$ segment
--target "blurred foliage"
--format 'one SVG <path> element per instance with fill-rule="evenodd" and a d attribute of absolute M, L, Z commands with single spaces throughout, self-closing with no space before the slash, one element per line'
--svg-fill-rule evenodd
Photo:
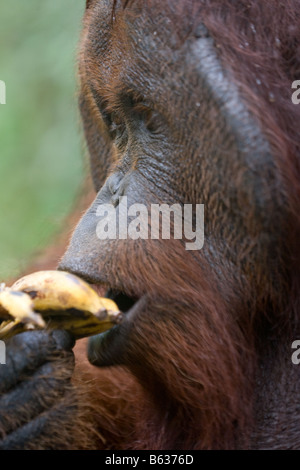
<path fill-rule="evenodd" d="M 76 57 L 78 41 L 85 2 L 70 0 L 54 0 L 43 2 L 39 0 L 11 0 L 0 4 L 0 79 L 6 83 L 6 105 L 0 104 L 0 279 L 18 275 L 24 268 L 32 256 L 49 242 L 62 226 L 63 220 L 73 206 L 75 197 L 83 177 L 83 162 L 81 149 L 80 126 L 77 108 L 76 89 Z"/>

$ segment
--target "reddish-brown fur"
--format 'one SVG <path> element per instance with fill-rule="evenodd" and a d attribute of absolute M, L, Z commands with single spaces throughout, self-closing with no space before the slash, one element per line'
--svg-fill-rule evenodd
<path fill-rule="evenodd" d="M 180 128 L 182 103 L 173 109 L 180 135 L 172 135 L 173 140 L 183 145 L 185 153 L 175 160 L 181 171 L 180 178 L 164 168 L 166 188 L 179 188 L 179 202 L 205 202 L 197 200 L 199 186 L 211 212 L 208 218 L 208 234 L 216 237 L 216 244 L 197 252 L 188 252 L 178 240 L 121 240 L 99 247 L 92 237 L 95 209 L 94 205 L 82 221 L 60 266 L 101 285 L 124 291 L 128 296 L 145 297 L 145 304 L 132 323 L 125 322 L 122 354 L 110 361 L 116 365 L 99 368 L 87 363 L 84 340 L 75 347 L 77 362 L 74 379 L 79 406 L 71 424 L 64 429 L 68 438 L 45 437 L 38 446 L 49 448 L 152 449 L 300 448 L 299 384 L 298 369 L 291 362 L 291 342 L 299 336 L 300 264 L 300 172 L 298 131 L 300 108 L 291 102 L 291 83 L 300 77 L 300 3 L 296 0 L 239 0 L 122 1 L 90 0 L 87 5 L 80 56 L 81 110 L 90 153 L 95 184 L 98 191 L 108 175 L 114 175 L 124 156 L 109 140 L 97 104 L 97 97 L 101 96 L 109 111 L 123 112 L 118 91 L 126 69 L 119 58 L 126 58 L 130 50 L 126 28 L 131 19 L 137 29 L 143 13 L 143 26 L 156 26 L 155 36 L 164 35 L 166 23 L 173 33 L 168 33 L 167 46 L 180 56 L 186 42 L 190 44 L 204 32 L 196 30 L 202 22 L 212 38 L 222 67 L 235 85 L 240 97 L 271 149 L 272 163 L 270 172 L 260 180 L 259 165 L 246 175 L 259 179 L 259 196 L 245 185 L 243 159 L 235 161 L 237 133 L 230 123 L 224 123 L 214 100 L 208 103 L 207 116 L 213 122 L 205 128 L 203 149 L 212 159 L 202 169 L 207 179 L 195 178 L 196 166 L 191 149 L 194 141 L 193 127 L 198 115 L 194 99 L 184 101 L 190 121 Z M 144 191 L 137 195 L 150 203 L 163 200 L 164 193 L 154 192 L 150 182 L 145 181 Z M 218 150 L 220 146 L 233 164 L 228 174 L 219 173 Z M 128 172 L 135 184 L 140 162 L 134 151 L 140 144 L 135 141 Z M 100 31 L 97 19 L 101 6 L 110 6 L 110 15 L 105 10 L 101 17 L 109 18 Z M 160 97 L 168 94 L 168 78 L 176 89 L 173 75 L 167 75 Z M 224 184 L 216 195 L 211 187 L 219 180 Z M 52 422 L 53 430 L 62 428 L 60 422 Z M 151 71 L 155 61 L 153 54 L 148 64 Z M 191 94 L 197 89 L 191 77 Z M 183 73 L 178 72 L 179 89 Z M 187 76 L 194 70 L 192 65 L 186 71 Z"/>
<path fill-rule="evenodd" d="M 154 309 L 151 319 L 139 320 L 139 337 L 135 339 L 135 361 L 127 368 L 116 366 L 106 369 L 97 369 L 89 366 L 102 439 L 93 444 L 102 448 L 135 449 L 161 449 L 170 448 L 199 449 L 266 446 L 267 439 L 253 436 L 260 435 L 262 424 L 257 424 L 255 384 L 261 363 L 268 372 L 268 358 L 273 357 L 280 363 L 280 354 L 285 357 L 291 341 L 297 333 L 299 322 L 299 295 L 300 175 L 298 129 L 300 119 L 300 106 L 293 105 L 291 99 L 291 82 L 300 78 L 300 6 L 295 0 L 265 2 L 244 0 L 239 2 L 212 0 L 208 2 L 183 0 L 173 5 L 171 1 L 154 5 L 156 14 L 169 16 L 178 35 L 178 44 L 193 35 L 199 18 L 204 23 L 214 39 L 224 68 L 230 71 L 248 108 L 259 120 L 263 133 L 269 142 L 282 182 L 282 196 L 285 200 L 286 212 L 285 227 L 281 227 L 285 235 L 281 251 L 281 274 L 275 287 L 264 285 L 265 279 L 258 266 L 248 287 L 245 280 L 233 278 L 221 286 L 203 259 L 200 264 L 177 244 L 166 243 L 163 250 L 154 244 L 150 248 L 152 263 L 145 266 L 143 246 L 135 244 L 133 253 L 125 246 L 118 247 L 118 255 L 112 261 L 111 272 L 132 273 L 125 289 L 140 293 L 155 294 L 155 303 L 160 305 L 160 299 L 168 298 L 169 305 Z M 274 441 L 274 446 L 293 447 L 298 446 L 299 438 L 281 444 Z M 112 17 L 118 36 L 116 16 L 122 12 L 116 1 Z M 109 96 L 110 106 L 117 106 L 112 85 Z M 78 369 L 87 367 L 81 351 Z M 125 1 L 124 8 L 141 4 Z M 254 299 L 252 281 L 257 285 Z M 274 378 L 271 366 L 269 378 Z M 290 366 L 283 358 L 284 367 Z"/>

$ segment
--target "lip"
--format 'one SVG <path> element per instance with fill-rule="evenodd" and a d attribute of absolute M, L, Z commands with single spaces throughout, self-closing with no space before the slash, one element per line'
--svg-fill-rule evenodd
<path fill-rule="evenodd" d="M 117 365 L 126 365 L 128 349 L 130 342 L 131 331 L 136 322 L 137 317 L 143 312 L 149 301 L 149 294 L 144 292 L 140 292 L 135 295 L 132 283 L 130 283 L 130 293 L 123 287 L 119 277 L 116 283 L 112 284 L 102 277 L 98 276 L 94 277 L 86 273 L 76 271 L 76 272 L 64 269 L 69 272 L 72 272 L 90 285 L 96 291 L 99 296 L 112 299 L 118 306 L 122 314 L 122 320 L 105 332 L 89 337 L 88 341 L 87 354 L 90 363 L 99 367 L 107 367 Z"/>
<path fill-rule="evenodd" d="M 89 337 L 87 345 L 87 358 L 92 365 L 99 367 L 108 367 L 120 365 L 128 366 L 131 361 L 131 351 L 130 347 L 131 343 L 132 331 L 137 322 L 137 318 L 145 311 L 150 298 L 147 292 L 141 291 L 140 286 L 136 289 L 136 295 L 133 282 L 126 278 L 123 284 L 119 275 L 115 278 L 110 276 L 115 282 L 108 281 L 107 276 L 102 273 L 98 273 L 95 275 L 77 269 L 73 270 L 61 263 L 59 269 L 72 273 L 88 283 L 96 292 L 101 297 L 106 297 L 115 301 L 122 313 L 122 320 L 105 332 Z M 125 288 L 126 284 L 130 287 Z"/>
<path fill-rule="evenodd" d="M 115 325 L 107 331 L 90 337 L 88 343 L 88 349 L 87 353 L 90 363 L 96 366 L 105 367 L 126 364 L 126 353 L 129 342 L 130 331 L 137 315 L 142 311 L 147 303 L 147 294 L 144 295 L 135 301 L 131 298 L 119 291 L 107 291 L 108 298 L 114 297 L 113 300 L 117 300 L 115 297 L 121 298 L 121 303 L 126 304 L 127 300 L 129 309 L 123 312 L 120 304 L 118 304 L 123 314 L 122 320 L 119 324 Z M 133 305 L 129 305 L 130 301 Z"/>

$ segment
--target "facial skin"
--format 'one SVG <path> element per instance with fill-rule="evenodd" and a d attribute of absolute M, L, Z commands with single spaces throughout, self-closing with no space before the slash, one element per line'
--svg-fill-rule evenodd
<path fill-rule="evenodd" d="M 158 1 L 149 9 L 138 2 L 124 10 L 118 2 L 112 21 L 112 0 L 88 1 L 81 44 L 79 67 L 81 85 L 80 108 L 91 161 L 91 169 L 97 196 L 76 229 L 59 269 L 72 272 L 101 287 L 105 287 L 127 312 L 123 323 L 105 334 L 90 340 L 89 359 L 99 366 L 126 364 L 152 396 L 158 410 L 175 414 L 188 413 L 187 421 L 202 439 L 202 444 L 218 440 L 225 429 L 230 443 L 236 440 L 236 425 L 249 407 L 254 378 L 248 367 L 247 356 L 254 340 L 248 333 L 254 313 L 279 306 L 285 283 L 283 242 L 287 216 L 282 181 L 267 138 L 244 97 L 231 69 L 224 67 L 214 40 L 200 19 L 187 37 L 184 29 L 176 31 L 172 22 L 172 10 L 162 11 Z M 98 240 L 96 233 L 97 219 L 96 212 L 99 204 L 112 204 L 117 208 L 120 196 L 127 196 L 128 204 L 205 204 L 205 240 L 203 250 L 187 253 L 181 240 Z M 217 407 L 229 408 L 228 420 L 221 414 L 216 418 Z M 213 423 L 203 437 L 203 418 Z M 174 431 L 173 443 L 183 439 L 180 431 Z"/>
<path fill-rule="evenodd" d="M 29 331 L 11 338 L 6 345 L 7 364 L 0 366 L 0 449 L 198 450 L 203 449 L 300 449 L 299 368 L 292 360 L 293 344 L 300 336 L 299 308 L 300 278 L 300 187 L 299 142 L 296 126 L 300 119 L 300 108 L 291 100 L 291 84 L 300 77 L 300 4 L 298 0 L 277 1 L 243 0 L 87 0 L 79 58 L 80 108 L 97 197 L 76 228 L 60 268 L 77 274 L 117 301 L 125 320 L 106 333 L 89 339 L 87 359 L 84 340 L 76 343 L 73 356 L 73 339 L 64 331 Z M 205 238 L 202 250 L 186 250 L 185 239 L 141 239 L 121 238 L 101 240 L 97 235 L 100 208 L 106 203 L 121 213 L 123 195 L 129 206 L 137 202 L 148 210 L 152 204 L 205 204 Z"/>
<path fill-rule="evenodd" d="M 71 270 L 97 284 L 102 283 L 138 298 L 148 293 L 147 285 L 155 293 L 156 287 L 150 285 L 148 267 L 155 263 L 155 269 L 159 272 L 161 263 L 155 253 L 161 249 L 172 252 L 174 243 L 162 240 L 157 244 L 128 240 L 98 240 L 96 234 L 97 218 L 95 214 L 98 205 L 106 203 L 117 205 L 119 196 L 127 196 L 129 204 L 184 203 L 205 205 L 205 248 L 192 257 L 212 265 L 213 275 L 223 284 L 229 274 L 251 283 L 255 281 L 250 278 L 253 263 L 259 262 L 262 276 L 267 276 L 264 265 L 268 252 L 278 240 L 278 219 L 282 217 L 277 189 L 278 181 L 268 145 L 255 121 L 242 102 L 236 87 L 223 71 L 212 40 L 202 24 L 199 34 L 182 43 L 170 26 L 172 20 L 161 16 L 155 23 L 146 11 L 136 9 L 116 11 L 115 24 L 111 23 L 112 5 L 110 1 L 91 2 L 86 14 L 80 57 L 81 94 L 80 105 L 87 142 L 91 157 L 91 166 L 97 197 L 77 228 L 69 249 L 61 264 L 61 269 Z M 138 280 L 137 287 L 129 266 L 143 262 L 146 278 Z M 119 269 L 118 256 L 127 261 L 128 267 Z M 232 237 L 233 227 L 238 227 L 239 231 Z M 134 260 L 138 253 L 141 258 Z M 277 220 L 274 225 L 274 212 Z"/>

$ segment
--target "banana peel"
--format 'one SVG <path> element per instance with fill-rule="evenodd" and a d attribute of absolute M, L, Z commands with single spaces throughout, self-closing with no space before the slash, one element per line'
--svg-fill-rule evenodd
<path fill-rule="evenodd" d="M 11 287 L 7 287 L 3 284 L 0 285 L 0 339 L 3 340 L 29 329 L 39 329 L 43 328 L 58 329 L 64 329 L 72 333 L 76 339 L 97 334 L 106 331 L 122 320 L 122 315 L 116 304 L 112 300 L 100 297 L 92 287 L 84 281 L 76 276 L 62 271 L 41 271 L 26 276 L 15 282 Z"/>

